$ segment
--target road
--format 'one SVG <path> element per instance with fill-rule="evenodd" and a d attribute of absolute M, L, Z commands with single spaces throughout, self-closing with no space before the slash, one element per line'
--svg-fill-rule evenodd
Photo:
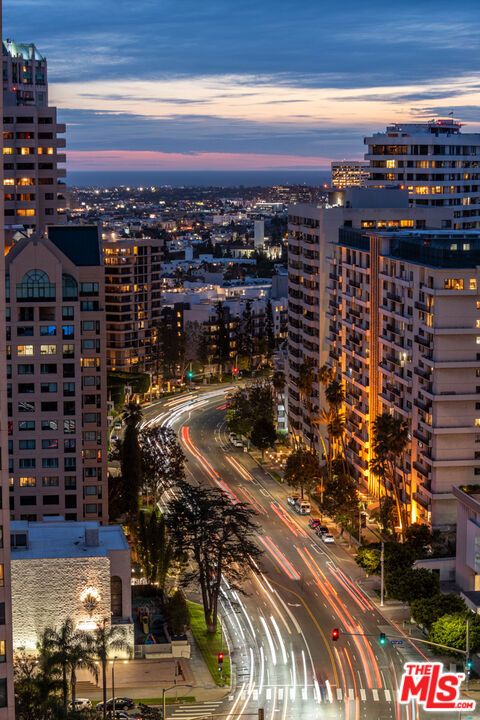
<path fill-rule="evenodd" d="M 307 519 L 297 515 L 286 503 L 286 490 L 266 473 L 248 454 L 236 449 L 229 443 L 224 421 L 225 411 L 224 389 L 216 390 L 186 397 L 145 409 L 145 424 L 165 424 L 177 430 L 188 460 L 187 469 L 191 476 L 223 489 L 233 499 L 249 502 L 258 514 L 258 541 L 264 552 L 261 573 L 251 575 L 245 582 L 246 595 L 241 597 L 225 586 L 221 612 L 233 642 L 232 653 L 236 669 L 236 688 L 229 701 L 216 710 L 229 720 L 239 717 L 257 717 L 258 707 L 264 708 L 266 720 L 404 720 L 445 718 L 445 714 L 432 714 L 396 702 L 397 687 L 405 659 L 390 642 L 381 647 L 379 640 L 380 632 L 403 636 L 402 629 L 390 626 L 360 585 L 365 576 L 341 545 L 325 545 L 308 527 Z M 410 646 L 405 635 L 410 659 L 423 660 L 421 649 Z M 336 643 L 331 640 L 332 628 L 340 628 L 340 638 Z M 172 715 L 189 720 L 197 715 L 184 713 Z"/>

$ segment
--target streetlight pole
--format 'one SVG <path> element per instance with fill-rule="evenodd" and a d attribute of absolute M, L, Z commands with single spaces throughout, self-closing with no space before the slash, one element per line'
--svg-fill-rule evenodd
<path fill-rule="evenodd" d="M 162 705 L 163 711 L 162 720 L 166 720 L 166 693 L 171 690 L 174 689 L 184 687 L 192 688 L 192 684 L 181 684 L 179 685 L 175 685 L 165 688 L 162 689 Z"/>
<path fill-rule="evenodd" d="M 116 655 L 113 659 L 112 664 L 112 718 L 115 718 L 116 707 L 115 706 L 115 663 L 118 658 Z"/>
<path fill-rule="evenodd" d="M 380 606 L 383 607 L 384 605 L 384 543 L 382 540 L 381 547 L 381 554 L 380 558 L 381 570 L 381 595 Z"/>

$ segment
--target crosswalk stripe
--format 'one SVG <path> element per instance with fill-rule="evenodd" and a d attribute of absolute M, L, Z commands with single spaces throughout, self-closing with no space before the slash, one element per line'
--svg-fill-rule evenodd
<path fill-rule="evenodd" d="M 360 691 L 360 696 L 362 701 L 366 701 L 366 693 L 365 689 L 361 688 Z"/>
<path fill-rule="evenodd" d="M 376 689 L 372 689 L 372 692 L 374 701 L 378 702 L 379 701 L 379 697 L 378 690 Z"/>
<path fill-rule="evenodd" d="M 308 692 L 307 688 L 302 688 L 302 700 L 306 701 L 308 698 Z"/>
<path fill-rule="evenodd" d="M 272 690 L 270 687 L 266 689 L 266 698 L 267 700 L 271 700 L 272 696 Z"/>
<path fill-rule="evenodd" d="M 258 701 L 258 689 L 254 689 L 253 692 L 253 699 L 254 701 Z"/>
<path fill-rule="evenodd" d="M 343 693 L 341 688 L 337 688 L 336 695 L 337 693 L 337 698 L 340 702 L 343 698 Z"/>
<path fill-rule="evenodd" d="M 390 690 L 386 689 L 385 690 L 385 698 L 387 702 L 391 702 L 391 695 Z"/>
<path fill-rule="evenodd" d="M 355 695 L 353 687 L 348 690 L 348 695 L 350 700 L 354 700 L 355 699 Z"/>
<path fill-rule="evenodd" d="M 284 688 L 282 687 L 281 686 L 278 690 L 278 700 L 281 701 L 283 700 L 284 692 Z"/>

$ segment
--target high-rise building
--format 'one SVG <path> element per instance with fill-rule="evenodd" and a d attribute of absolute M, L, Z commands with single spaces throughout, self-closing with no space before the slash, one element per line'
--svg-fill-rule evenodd
<path fill-rule="evenodd" d="M 456 524 L 456 505 L 451 487 L 476 484 L 480 474 L 480 234 L 474 232 L 430 230 L 393 232 L 342 227 L 329 265 L 331 281 L 329 309 L 329 331 L 330 361 L 343 383 L 346 395 L 346 445 L 348 457 L 356 472 L 373 493 L 378 492 L 378 480 L 370 472 L 373 421 L 381 412 L 387 412 L 407 422 L 410 438 L 403 462 L 398 462 L 396 473 L 410 522 L 426 522 L 441 530 L 451 530 Z"/>
<path fill-rule="evenodd" d="M 48 228 L 48 238 L 24 238 L 17 242 L 6 256 L 7 318 L 7 372 L 8 390 L 10 503 L 12 519 L 40 521 L 49 516 L 64 515 L 67 520 L 107 520 L 107 413 L 104 284 L 104 271 L 97 226 L 53 226 Z"/>
<path fill-rule="evenodd" d="M 15 231 L 22 228 L 29 232 L 43 232 L 47 224 L 55 224 L 61 221 L 66 206 L 64 177 L 67 171 L 59 165 L 65 162 L 65 154 L 58 151 L 65 147 L 65 139 L 59 136 L 65 132 L 65 125 L 57 123 L 57 110 L 48 103 L 47 61 L 39 52 L 34 44 L 19 44 L 7 39 L 3 44 L 3 88 L 4 118 L 3 137 L 5 209 L 6 243 L 10 243 Z"/>
<path fill-rule="evenodd" d="M 450 207 L 453 211 L 453 222 L 451 227 L 458 229 L 471 229 L 480 228 L 480 134 L 462 133 L 460 123 L 452 119 L 441 119 L 426 123 L 398 123 L 388 126 L 384 132 L 377 133 L 363 140 L 368 147 L 365 158 L 369 163 L 370 178 L 367 185 L 379 188 L 398 186 L 408 190 L 411 203 L 418 207 Z"/>
<path fill-rule="evenodd" d="M 289 207 L 288 286 L 288 389 L 289 429 L 302 441 L 319 449 L 322 427 L 312 422 L 321 404 L 321 388 L 317 375 L 318 368 L 330 361 L 331 351 L 328 341 L 334 322 L 329 305 L 332 286 L 336 279 L 337 269 L 330 263 L 341 226 L 368 229 L 398 229 L 438 227 L 448 223 L 452 216 L 452 209 L 415 208 L 409 207 L 407 192 L 398 190 L 349 189 L 343 192 L 332 193 L 328 202 L 321 206 L 300 204 Z M 312 371 L 313 382 L 310 396 L 307 403 L 302 384 L 308 371 Z"/>
<path fill-rule="evenodd" d="M 255 250 L 263 250 L 265 246 L 265 220 L 254 220 L 254 246 Z"/>
<path fill-rule="evenodd" d="M 331 164 L 331 183 L 333 188 L 339 190 L 355 187 L 365 187 L 369 176 L 368 163 L 361 161 L 354 161 L 345 160 L 341 161 L 333 161 Z"/>
<path fill-rule="evenodd" d="M 7 392 L 6 343 L 5 320 L 2 320 L 0 336 L 0 514 L 0 720 L 13 720 L 15 714 L 14 709 L 15 703 L 13 681 L 13 652 L 12 627 L 11 582 L 10 531 L 8 474 L 7 476 L 8 443 L 8 424 L 7 415 L 8 405 Z M 3 251 L 0 255 L 0 307 L 5 309 L 5 259 Z M 4 201 L 3 195 L 0 199 L 0 218 L 3 217 Z M 2 1 L 0 0 L 0 34 L 2 25 Z M 4 232 L 0 228 L 0 245 L 4 244 Z M 3 178 L 3 168 L 0 168 L 0 178 Z M 0 101 L 3 110 L 3 97 Z"/>
<path fill-rule="evenodd" d="M 161 264 L 163 256 L 163 244 L 161 240 L 149 238 L 125 238 L 105 233 L 102 241 L 105 270 L 105 287 L 107 350 L 107 366 L 109 371 L 126 372 L 142 372 L 158 375 L 158 330 L 161 314 Z"/>

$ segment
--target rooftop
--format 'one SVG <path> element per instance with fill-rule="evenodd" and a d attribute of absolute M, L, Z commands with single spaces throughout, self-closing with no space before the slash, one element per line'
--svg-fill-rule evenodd
<path fill-rule="evenodd" d="M 8 39 L 3 41 L 3 55 L 15 58 L 21 57 L 24 60 L 28 60 L 45 61 L 45 57 L 41 55 L 33 43 L 28 44 L 24 43 L 17 43 L 12 40 Z"/>
<path fill-rule="evenodd" d="M 101 257 L 100 242 L 99 231 L 97 225 L 52 225 L 47 228 L 48 237 L 57 247 L 62 252 L 77 266 L 97 266 L 102 264 Z"/>
<path fill-rule="evenodd" d="M 12 547 L 11 552 L 12 560 L 31 559 L 60 558 L 100 557 L 106 557 L 110 551 L 127 550 L 129 548 L 121 525 L 101 526 L 97 521 L 86 521 L 80 522 L 66 521 L 59 517 L 39 522 L 13 521 L 9 524 L 11 533 L 28 533 L 28 543 L 27 547 L 18 548 Z M 85 530 L 98 531 L 99 545 L 87 545 L 85 541 Z"/>

